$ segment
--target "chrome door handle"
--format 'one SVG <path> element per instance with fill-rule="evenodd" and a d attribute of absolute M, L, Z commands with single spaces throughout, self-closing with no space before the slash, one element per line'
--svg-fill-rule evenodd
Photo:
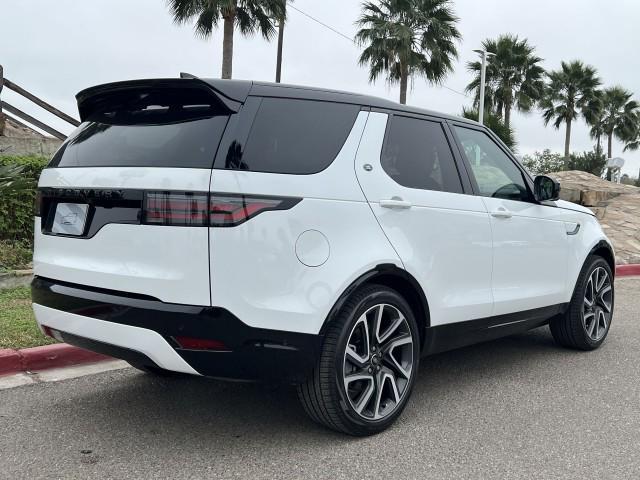
<path fill-rule="evenodd" d="M 386 199 L 379 202 L 380 206 L 384 208 L 397 209 L 408 209 L 412 207 L 412 203 L 408 201 L 403 200 L 399 197 L 394 197 L 391 199 Z"/>
<path fill-rule="evenodd" d="M 502 207 L 501 207 L 496 210 L 491 212 L 491 216 L 498 218 L 511 218 L 512 216 L 512 212 Z"/>

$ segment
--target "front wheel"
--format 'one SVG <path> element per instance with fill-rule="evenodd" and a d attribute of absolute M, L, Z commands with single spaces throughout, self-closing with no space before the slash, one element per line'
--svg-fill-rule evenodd
<path fill-rule="evenodd" d="M 614 303 L 614 278 L 610 266 L 603 258 L 596 256 L 589 256 L 586 261 L 580 274 L 572 299 L 566 312 L 550 321 L 550 328 L 555 341 L 559 344 L 566 347 L 584 350 L 592 350 L 598 348 L 604 341 L 609 331 L 613 315 Z"/>
<path fill-rule="evenodd" d="M 345 303 L 327 330 L 318 364 L 307 381 L 298 387 L 299 397 L 306 411 L 315 421 L 335 430 L 358 436 L 370 435 L 386 429 L 398 418 L 408 401 L 415 379 L 419 362 L 420 340 L 416 321 L 409 305 L 397 292 L 384 286 L 372 285 L 356 291 Z"/>

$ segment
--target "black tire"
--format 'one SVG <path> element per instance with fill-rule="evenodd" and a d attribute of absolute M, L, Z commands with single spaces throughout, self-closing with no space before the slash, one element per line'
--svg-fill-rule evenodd
<path fill-rule="evenodd" d="M 614 278 L 610 266 L 602 257 L 592 255 L 587 258 L 579 275 L 572 298 L 566 312 L 551 319 L 549 324 L 552 335 L 557 344 L 564 347 L 588 351 L 598 348 L 604 341 L 608 334 L 613 316 L 614 304 Z M 585 307 L 587 292 L 591 276 L 598 269 L 605 269 L 610 283 L 610 312 L 603 332 L 600 338 L 592 338 L 588 331 L 588 325 L 585 315 L 591 315 L 589 307 Z M 604 308 L 598 307 L 605 312 Z"/>
<path fill-rule="evenodd" d="M 417 373 L 420 351 L 420 335 L 414 315 L 409 305 L 399 293 L 387 287 L 379 285 L 370 285 L 359 289 L 349 297 L 327 329 L 318 363 L 305 383 L 298 385 L 298 396 L 308 415 L 315 421 L 331 429 L 351 435 L 360 436 L 372 435 L 385 430 L 400 416 L 410 396 Z M 403 362 L 410 359 L 412 362 L 408 379 L 399 376 L 391 380 L 393 385 L 387 384 L 386 372 L 392 371 L 389 366 L 390 356 L 397 346 L 390 347 L 387 351 L 381 340 L 378 346 L 378 362 L 373 366 L 376 349 L 367 342 L 367 349 L 371 355 L 369 361 L 362 371 L 373 368 L 371 388 L 377 388 L 380 384 L 382 392 L 400 391 L 399 385 L 403 381 L 402 392 L 399 401 L 391 400 L 391 411 L 380 418 L 366 419 L 356 411 L 345 387 L 346 352 L 347 344 L 360 318 L 382 305 L 383 312 L 400 312 L 406 321 L 402 323 L 403 334 L 406 340 L 403 346 Z M 388 407 L 386 402 L 376 402 L 377 390 L 368 396 L 374 399 L 374 417 Z M 390 343 L 395 343 L 400 334 L 389 334 Z M 373 339 L 376 343 L 381 338 L 377 336 Z M 409 342 L 408 331 L 412 335 Z"/>

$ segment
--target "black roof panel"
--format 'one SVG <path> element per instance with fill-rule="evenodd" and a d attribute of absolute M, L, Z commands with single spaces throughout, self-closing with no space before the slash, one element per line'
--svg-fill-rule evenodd
<path fill-rule="evenodd" d="M 378 97 L 342 91 L 306 86 L 273 83 L 258 81 L 250 82 L 237 80 L 203 79 L 216 90 L 223 91 L 230 90 L 232 83 L 242 83 L 245 88 L 247 83 L 253 84 L 248 95 L 292 98 L 350 103 L 374 108 L 425 115 L 451 120 L 477 124 L 476 122 L 457 116 L 404 105 Z"/>
<path fill-rule="evenodd" d="M 189 87 L 206 84 L 227 100 L 219 97 L 222 101 L 232 107 L 232 102 L 243 103 L 249 95 L 275 97 L 292 98 L 349 103 L 373 108 L 431 116 L 478 125 L 476 122 L 459 117 L 419 108 L 404 105 L 388 100 L 373 96 L 313 87 L 271 83 L 258 81 L 238 80 L 206 79 L 193 77 L 191 78 L 151 79 L 116 82 L 87 88 L 76 95 L 81 116 L 83 120 L 99 98 L 113 92 L 141 88 L 148 86 L 155 87 L 170 86 L 174 88 L 182 86 Z"/>

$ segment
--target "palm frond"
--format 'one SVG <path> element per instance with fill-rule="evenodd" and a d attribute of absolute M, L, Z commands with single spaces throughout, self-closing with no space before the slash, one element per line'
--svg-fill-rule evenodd
<path fill-rule="evenodd" d="M 453 62 L 458 56 L 456 42 L 462 37 L 456 26 L 458 19 L 453 13 L 451 0 L 381 0 L 377 2 L 365 2 L 362 6 L 362 13 L 356 22 L 359 29 L 355 36 L 356 43 L 364 48 L 359 60 L 360 65 L 369 65 L 369 77 L 372 82 L 384 74 L 388 82 L 393 83 L 400 81 L 404 69 L 410 77 L 422 76 L 432 83 L 442 82 L 446 75 L 453 70 Z"/>

